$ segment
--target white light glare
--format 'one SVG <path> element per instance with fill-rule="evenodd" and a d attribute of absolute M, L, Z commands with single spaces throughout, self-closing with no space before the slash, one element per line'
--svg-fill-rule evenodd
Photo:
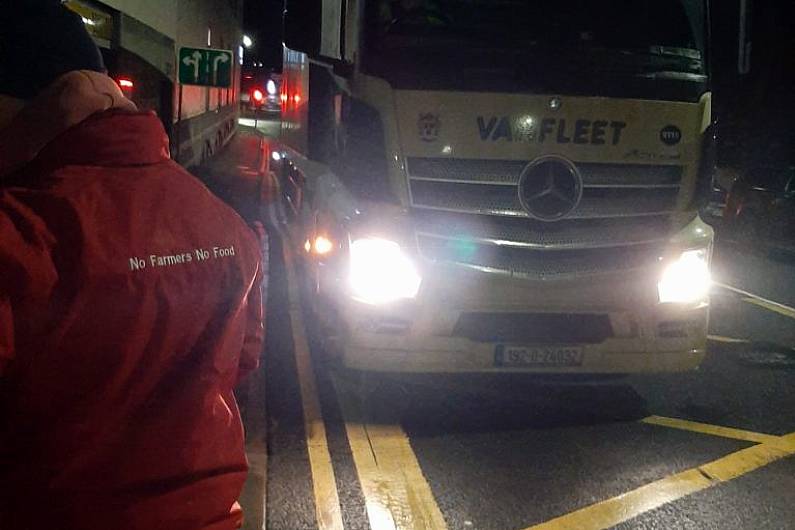
<path fill-rule="evenodd" d="M 273 160 L 278 162 L 279 161 L 282 159 L 282 155 L 277 151 L 273 151 L 271 156 Z"/>
<path fill-rule="evenodd" d="M 244 35 L 242 40 L 243 44 L 246 48 L 250 48 L 253 44 L 253 41 L 251 37 L 247 35 Z"/>
<path fill-rule="evenodd" d="M 88 26 L 96 26 L 97 24 L 95 21 L 86 17 L 81 17 L 84 24 Z"/>
<path fill-rule="evenodd" d="M 684 251 L 678 259 L 666 267 L 658 284 L 659 299 L 661 303 L 692 303 L 706 299 L 711 285 L 711 275 L 709 269 L 707 249 Z"/>
<path fill-rule="evenodd" d="M 334 246 L 333 242 L 324 236 L 318 236 L 315 241 L 314 245 L 314 249 L 316 254 L 323 255 L 327 254 L 333 250 Z"/>
<path fill-rule="evenodd" d="M 277 92 L 277 88 L 275 82 L 271 79 L 269 79 L 266 84 L 266 89 L 269 95 L 275 95 Z"/>
<path fill-rule="evenodd" d="M 383 304 L 402 299 L 415 298 L 418 292 L 421 282 L 421 278 L 412 262 L 401 250 L 397 243 L 382 239 L 368 238 L 354 241 L 351 245 L 350 252 L 351 261 L 349 283 L 353 297 L 358 300 L 370 304 Z"/>

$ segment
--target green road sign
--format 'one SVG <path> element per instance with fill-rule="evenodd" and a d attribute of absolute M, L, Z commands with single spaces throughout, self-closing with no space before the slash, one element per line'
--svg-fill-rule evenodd
<path fill-rule="evenodd" d="M 182 47 L 179 51 L 179 83 L 186 85 L 195 85 L 228 88 L 232 85 L 232 73 L 234 69 L 234 56 L 233 51 L 201 48 L 192 48 Z"/>

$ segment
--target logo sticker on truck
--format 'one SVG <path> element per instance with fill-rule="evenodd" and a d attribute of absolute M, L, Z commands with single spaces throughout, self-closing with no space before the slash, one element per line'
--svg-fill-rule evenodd
<path fill-rule="evenodd" d="M 581 119 L 571 120 L 545 117 L 539 120 L 525 117 L 513 120 L 508 116 L 477 116 L 477 123 L 480 140 L 496 142 L 502 140 L 509 142 L 546 143 L 589 145 L 619 145 L 622 139 L 623 131 L 627 126 L 627 122 L 611 120 L 593 120 Z"/>
<path fill-rule="evenodd" d="M 437 140 L 439 136 L 441 127 L 441 121 L 438 115 L 431 113 L 423 113 L 419 115 L 418 124 L 418 130 L 421 141 L 432 142 Z"/>
<path fill-rule="evenodd" d="M 681 130 L 677 127 L 673 125 L 669 125 L 660 130 L 660 139 L 665 145 L 672 146 L 678 144 L 682 138 L 682 134 Z"/>

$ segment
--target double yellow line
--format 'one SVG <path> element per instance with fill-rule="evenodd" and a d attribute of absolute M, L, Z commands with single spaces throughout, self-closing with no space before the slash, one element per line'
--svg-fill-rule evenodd
<path fill-rule="evenodd" d="M 345 420 L 346 432 L 364 496 L 371 530 L 446 530 L 447 526 L 405 433 L 397 421 L 384 424 L 369 424 L 359 394 L 336 378 L 334 382 L 338 398 Z"/>
<path fill-rule="evenodd" d="M 316 381 L 311 359 L 302 313 L 300 307 L 300 299 L 291 255 L 285 244 L 284 251 L 284 261 L 287 272 L 290 314 L 295 358 L 301 396 L 307 445 L 311 470 L 317 522 L 319 530 L 343 530 L 342 515 L 334 471 L 328 445 L 325 427 L 316 386 Z"/>
<path fill-rule="evenodd" d="M 795 308 L 786 305 L 760 296 L 744 290 L 726 284 L 715 282 L 715 286 L 729 291 L 741 297 L 742 301 L 756 305 L 763 308 L 777 313 L 784 316 L 795 319 Z"/>
<path fill-rule="evenodd" d="M 364 497 L 371 530 L 448 530 L 444 519 L 436 503 L 407 437 L 398 423 L 386 425 L 368 425 L 357 390 L 334 378 L 334 385 L 343 414 L 347 436 Z M 284 258 L 287 271 L 291 322 L 295 356 L 300 388 L 318 526 L 319 530 L 343 530 L 340 502 L 316 385 L 302 313 L 294 269 L 291 262 L 292 257 L 285 246 Z"/>

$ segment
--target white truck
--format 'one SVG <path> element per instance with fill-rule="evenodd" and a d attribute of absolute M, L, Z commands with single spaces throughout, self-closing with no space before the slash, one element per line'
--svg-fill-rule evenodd
<path fill-rule="evenodd" d="M 683 371 L 699 367 L 706 350 L 713 229 L 699 218 L 699 208 L 711 189 L 714 143 L 709 67 L 708 6 L 706 0 L 559 1 L 496 0 L 286 0 L 282 132 L 271 166 L 279 182 L 292 249 L 301 254 L 314 308 L 344 365 L 355 369 L 406 372 L 527 372 L 569 374 L 615 374 Z"/>

